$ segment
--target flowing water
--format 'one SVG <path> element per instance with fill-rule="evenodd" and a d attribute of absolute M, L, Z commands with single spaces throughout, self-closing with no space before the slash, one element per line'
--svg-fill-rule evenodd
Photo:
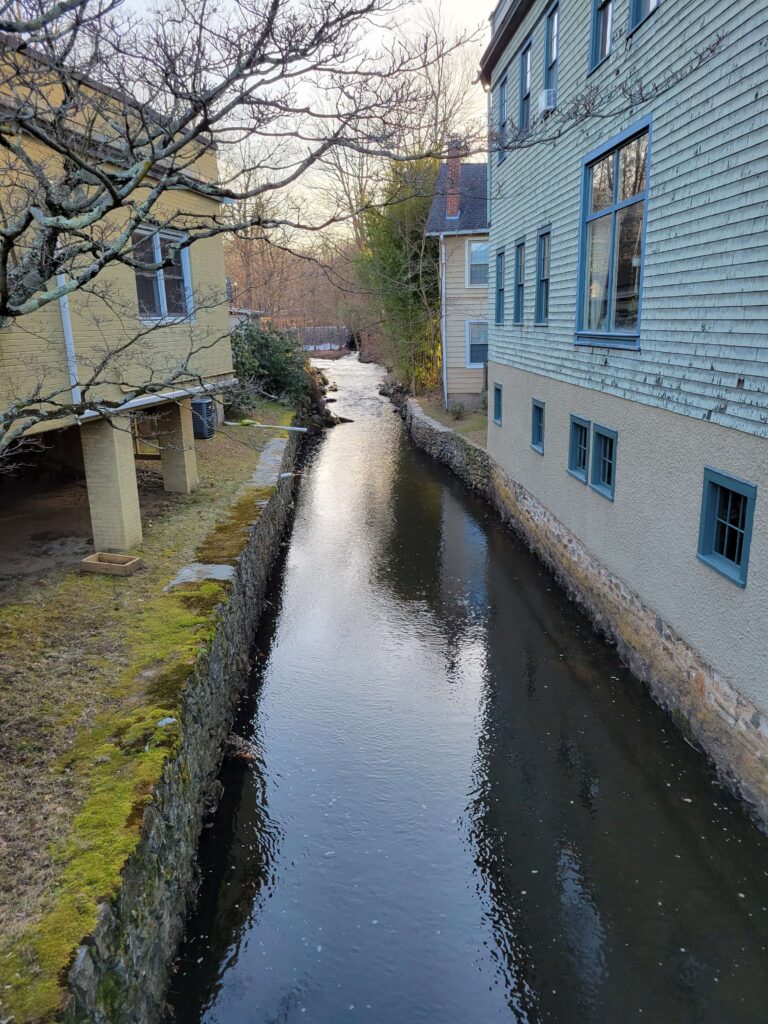
<path fill-rule="evenodd" d="M 237 727 L 251 742 L 255 760 L 229 762 L 221 776 L 226 791 L 200 851 L 204 884 L 172 984 L 168 1019 L 209 1024 L 490 1024 L 496 1022 L 755 1024 L 768 1020 L 768 843 L 718 785 L 704 763 L 574 609 L 532 555 L 444 470 L 413 447 L 388 402 L 377 395 L 378 370 L 349 359 L 325 367 L 340 385 L 338 409 L 356 421 L 329 431 L 308 458 L 299 487 L 290 545 L 271 590 L 271 606 L 256 639 L 254 683 Z"/>

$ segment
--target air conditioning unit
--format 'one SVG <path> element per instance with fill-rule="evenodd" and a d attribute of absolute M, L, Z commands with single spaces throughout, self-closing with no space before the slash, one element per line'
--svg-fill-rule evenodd
<path fill-rule="evenodd" d="M 556 89 L 545 89 L 540 93 L 539 100 L 539 115 L 545 115 L 555 110 L 557 105 L 557 93 Z"/>

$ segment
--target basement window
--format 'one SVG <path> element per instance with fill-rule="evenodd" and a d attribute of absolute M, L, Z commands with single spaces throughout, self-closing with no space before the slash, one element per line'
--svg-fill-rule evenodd
<path fill-rule="evenodd" d="M 532 404 L 531 443 L 531 447 L 540 454 L 544 454 L 545 418 L 545 406 L 543 402 L 533 399 Z"/>
<path fill-rule="evenodd" d="M 502 423 L 502 387 L 498 384 L 494 384 L 493 391 L 493 419 L 494 423 L 500 426 Z"/>
<path fill-rule="evenodd" d="M 155 320 L 177 320 L 189 317 L 192 312 L 191 281 L 188 248 L 174 252 L 169 265 L 156 270 L 146 270 L 135 268 L 135 273 L 139 314 L 142 319 Z M 133 257 L 140 262 L 150 264 L 159 264 L 169 257 L 172 247 L 184 239 L 183 235 L 174 232 L 138 230 L 132 234 Z"/>
<path fill-rule="evenodd" d="M 568 470 L 571 474 L 584 483 L 588 482 L 589 438 L 590 434 L 590 421 L 571 415 Z"/>
<path fill-rule="evenodd" d="M 757 489 L 756 485 L 705 466 L 698 550 L 697 554 L 700 560 L 741 587 L 746 586 L 752 527 Z"/>
<path fill-rule="evenodd" d="M 618 436 L 616 431 L 596 424 L 593 428 L 592 462 L 590 486 L 605 497 L 612 501 L 615 493 L 616 456 Z"/>

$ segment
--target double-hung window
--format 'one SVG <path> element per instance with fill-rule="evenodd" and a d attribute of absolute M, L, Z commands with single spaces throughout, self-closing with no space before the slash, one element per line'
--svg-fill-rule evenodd
<path fill-rule="evenodd" d="M 489 242 L 469 241 L 467 245 L 467 286 L 471 287 L 488 285 Z"/>
<path fill-rule="evenodd" d="M 595 424 L 593 428 L 592 461 L 590 486 L 609 500 L 613 500 L 615 491 L 616 458 L 618 439 L 618 435 L 615 430 Z"/>
<path fill-rule="evenodd" d="M 535 322 L 543 324 L 547 323 L 549 314 L 550 274 L 551 238 L 551 231 L 549 227 L 540 229 L 538 236 L 537 246 L 536 306 L 535 311 Z"/>
<path fill-rule="evenodd" d="M 545 424 L 545 403 L 533 398 L 532 404 L 531 439 L 531 447 L 540 454 L 544 454 Z"/>
<path fill-rule="evenodd" d="M 746 586 L 750 546 L 757 489 L 755 485 L 706 466 L 704 473 L 704 480 L 698 550 L 698 557 L 712 568 L 742 587 Z"/>
<path fill-rule="evenodd" d="M 531 43 L 528 43 L 522 51 L 520 58 L 520 86 L 519 115 L 519 130 L 525 131 L 529 129 L 531 120 L 530 113 L 531 89 Z"/>
<path fill-rule="evenodd" d="M 545 30 L 545 54 L 544 77 L 544 89 L 556 91 L 557 87 L 558 62 L 559 54 L 559 7 L 557 3 L 547 14 Z"/>
<path fill-rule="evenodd" d="M 467 321 L 466 333 L 467 353 L 466 364 L 468 368 L 481 368 L 488 362 L 488 321 L 477 321 Z"/>
<path fill-rule="evenodd" d="M 590 421 L 571 415 L 570 422 L 570 429 L 568 471 L 583 483 L 588 483 L 589 463 L 590 428 Z"/>
<path fill-rule="evenodd" d="M 495 307 L 495 324 L 504 324 L 505 308 L 505 254 L 504 250 L 500 250 L 496 255 Z"/>
<path fill-rule="evenodd" d="M 635 348 L 639 346 L 641 291 L 649 170 L 649 129 L 645 129 L 585 160 L 583 208 L 582 258 L 580 272 L 578 317 L 576 341 L 585 344 Z"/>
<path fill-rule="evenodd" d="M 593 69 L 606 58 L 610 52 L 613 22 L 613 0 L 593 0 L 592 40 L 591 44 L 590 65 Z"/>
<path fill-rule="evenodd" d="M 498 87 L 497 102 L 497 112 L 498 118 L 497 125 L 499 150 L 498 151 L 498 162 L 504 161 L 506 154 L 507 132 L 507 80 L 505 75 Z"/>
<path fill-rule="evenodd" d="M 174 232 L 141 230 L 132 234 L 133 258 L 140 263 L 158 265 L 158 269 L 135 268 L 137 296 L 140 317 L 153 320 L 180 319 L 192 314 L 191 287 L 187 249 L 177 249 L 171 257 L 172 249 L 184 241 L 184 236 Z M 166 265 L 159 267 L 166 261 Z"/>
<path fill-rule="evenodd" d="M 515 248 L 514 287 L 514 323 L 522 323 L 524 312 L 525 274 L 525 241 L 522 239 L 517 241 Z"/>
<path fill-rule="evenodd" d="M 629 27 L 631 32 L 635 28 L 651 14 L 659 6 L 659 0 L 630 0 L 630 18 Z"/>

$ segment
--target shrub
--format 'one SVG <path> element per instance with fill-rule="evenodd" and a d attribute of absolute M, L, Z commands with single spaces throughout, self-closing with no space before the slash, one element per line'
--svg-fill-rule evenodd
<path fill-rule="evenodd" d="M 255 399 L 263 397 L 277 398 L 293 405 L 305 405 L 309 403 L 311 383 L 308 357 L 296 333 L 292 331 L 264 330 L 245 322 L 237 328 L 232 336 L 233 363 L 239 386 L 229 397 L 228 406 L 235 415 L 246 413 Z"/>

